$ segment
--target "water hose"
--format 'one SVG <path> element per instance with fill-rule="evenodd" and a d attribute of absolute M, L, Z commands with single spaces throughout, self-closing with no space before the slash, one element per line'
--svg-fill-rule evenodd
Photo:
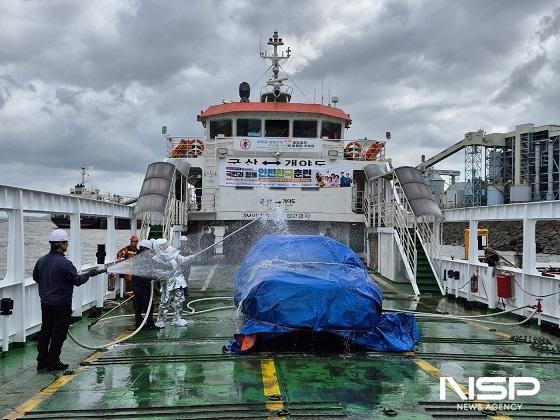
<path fill-rule="evenodd" d="M 190 305 L 196 302 L 214 300 L 229 300 L 234 298 L 226 295 L 222 297 L 212 297 L 196 299 L 191 301 L 186 304 L 186 306 L 190 311 L 185 312 L 185 315 L 190 316 L 221 310 L 236 308 L 237 307 L 233 305 L 229 306 L 223 306 L 197 311 Z M 107 321 L 120 318 L 127 318 L 135 316 L 131 314 L 124 314 L 122 315 L 118 315 L 106 318 L 104 318 L 104 321 Z M 175 314 L 174 312 L 170 312 L 166 315 L 169 317 Z"/>
<path fill-rule="evenodd" d="M 215 242 L 211 245 L 198 252 L 190 257 L 193 259 L 197 256 L 214 247 L 225 240 L 254 223 L 264 218 L 266 214 L 263 214 L 263 215 L 259 217 L 238 229 L 230 234 Z"/>
<path fill-rule="evenodd" d="M 525 306 L 497 313 L 491 314 L 468 316 L 454 315 L 450 315 L 431 313 L 418 312 L 409 310 L 387 309 L 384 311 L 388 312 L 407 313 L 411 313 L 420 318 L 431 318 L 450 319 L 462 321 L 472 321 L 497 325 L 510 326 L 522 325 L 532 319 L 538 311 L 538 308 L 533 305 L 525 305 Z M 532 313 L 522 321 L 515 323 L 508 323 L 479 319 L 482 318 L 496 316 L 516 311 L 525 308 L 534 308 Z"/>
<path fill-rule="evenodd" d="M 88 325 L 88 329 L 89 329 L 102 319 L 118 308 L 122 306 L 133 298 L 134 298 L 134 295 L 132 295 L 122 302 L 117 305 L 100 317 L 93 321 Z"/>
<path fill-rule="evenodd" d="M 147 311 L 142 322 L 138 328 L 130 334 L 122 338 L 118 339 L 106 344 L 97 346 L 90 345 L 83 343 L 78 340 L 68 330 L 68 335 L 71 340 L 75 342 L 79 346 L 91 350 L 104 350 L 116 344 L 118 344 L 134 336 L 143 328 L 147 321 L 152 315 L 151 311 L 152 307 L 154 291 L 153 280 L 151 283 L 151 289 L 149 302 Z"/>
<path fill-rule="evenodd" d="M 474 315 L 470 316 L 464 315 L 454 315 L 433 313 L 414 311 L 410 310 L 388 309 L 384 309 L 385 312 L 394 312 L 411 313 L 419 317 L 433 317 L 454 318 L 454 319 L 458 318 L 471 319 L 480 318 L 491 317 L 513 312 L 530 307 L 534 309 L 534 305 L 525 305 L 525 306 L 508 310 L 490 314 Z"/>

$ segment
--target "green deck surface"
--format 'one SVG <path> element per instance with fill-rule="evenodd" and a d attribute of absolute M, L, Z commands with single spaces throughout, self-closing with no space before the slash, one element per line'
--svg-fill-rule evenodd
<path fill-rule="evenodd" d="M 222 354 L 222 348 L 240 324 L 234 309 L 192 316 L 188 328 L 167 327 L 158 332 L 142 332 L 129 341 L 110 349 L 89 365 L 81 367 L 76 376 L 26 414 L 24 418 L 263 418 L 274 416 L 279 406 L 287 409 L 289 418 L 385 418 L 384 408 L 396 410 L 396 418 L 415 419 L 438 417 L 481 416 L 479 412 L 457 412 L 453 396 L 446 402 L 439 402 L 439 380 L 414 362 L 422 360 L 436 367 L 441 375 L 453 377 L 465 385 L 469 376 L 534 376 L 541 381 L 541 393 L 528 399 L 521 411 L 498 414 L 531 418 L 559 418 L 560 411 L 560 355 L 536 352 L 525 343 L 515 342 L 495 332 L 547 337 L 557 345 L 559 340 L 540 331 L 535 327 L 495 327 L 497 331 L 489 331 L 493 326 L 462 322 L 420 321 L 422 339 L 415 356 L 395 353 L 360 353 L 337 355 L 318 355 L 294 353 L 235 355 Z M 12 350 L 6 358 L 0 359 L 0 413 L 6 414 L 33 396 L 59 376 L 35 371 L 35 343 L 31 342 L 21 349 Z M 231 296 L 233 291 L 232 279 L 236 266 L 194 266 L 190 281 L 191 299 L 207 296 Z M 405 287 L 380 281 L 387 295 L 384 307 L 430 311 L 436 310 L 464 314 L 462 306 L 439 296 L 424 298 L 418 303 L 411 301 Z M 84 341 L 99 344 L 112 340 L 132 324 L 131 318 L 119 318 L 113 321 L 101 322 L 88 331 L 86 318 L 71 328 Z M 275 404 L 265 397 L 262 364 L 264 360 L 273 360 L 282 402 Z M 61 358 L 75 368 L 92 352 L 79 348 L 68 339 Z M 227 300 L 195 304 L 197 309 L 226 305 Z M 501 319 L 515 323 L 515 318 Z M 467 311 L 471 315 L 479 312 Z"/>

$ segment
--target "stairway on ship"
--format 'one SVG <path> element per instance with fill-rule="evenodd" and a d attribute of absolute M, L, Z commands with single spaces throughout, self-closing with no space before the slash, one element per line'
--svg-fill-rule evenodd
<path fill-rule="evenodd" d="M 442 295 L 441 293 L 427 256 L 417 234 L 415 235 L 416 239 L 417 260 L 416 281 L 419 289 L 422 294 Z"/>

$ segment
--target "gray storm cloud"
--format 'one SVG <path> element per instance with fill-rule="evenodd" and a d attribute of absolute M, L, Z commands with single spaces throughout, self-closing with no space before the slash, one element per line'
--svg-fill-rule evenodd
<path fill-rule="evenodd" d="M 509 129 L 518 122 L 559 123 L 556 106 L 560 89 L 555 82 L 560 70 L 560 6 L 558 1 L 354 1 L 346 4 L 335 1 L 286 1 L 271 3 L 256 1 L 119 1 L 78 2 L 69 0 L 31 1 L 0 0 L 0 137 L 0 183 L 63 192 L 76 181 L 82 161 L 93 167 L 91 181 L 103 190 L 133 195 L 138 193 L 147 163 L 164 158 L 165 146 L 159 133 L 161 125 L 167 125 L 171 134 L 198 135 L 202 131 L 195 117 L 200 110 L 225 98 L 236 98 L 239 81 L 257 82 L 267 65 L 258 58 L 259 41 L 277 29 L 294 53 L 285 67 L 305 96 L 296 91 L 298 101 L 321 96 L 321 87 L 341 97 L 340 106 L 354 118 L 348 137 L 382 138 L 386 130 L 394 133 L 387 150 L 396 165 L 419 163 L 421 154 L 431 155 L 461 138 L 464 132 L 482 128 L 489 132 Z M 462 155 L 443 163 L 442 167 L 461 168 Z"/>

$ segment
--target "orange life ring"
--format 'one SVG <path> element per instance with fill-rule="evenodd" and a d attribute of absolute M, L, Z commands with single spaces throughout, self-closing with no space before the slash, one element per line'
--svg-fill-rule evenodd
<path fill-rule="evenodd" d="M 364 156 L 364 160 L 368 161 L 372 161 L 375 160 L 382 150 L 385 144 L 381 143 L 374 143 L 367 149 Z"/>
<path fill-rule="evenodd" d="M 187 141 L 188 145 L 188 157 L 195 157 L 195 158 L 203 154 L 205 147 L 204 143 L 202 140 L 198 139 L 191 139 Z"/>
<path fill-rule="evenodd" d="M 346 159 L 353 160 L 358 160 L 360 157 L 362 153 L 362 145 L 356 141 L 352 141 L 345 146 L 344 151 L 344 156 Z"/>

